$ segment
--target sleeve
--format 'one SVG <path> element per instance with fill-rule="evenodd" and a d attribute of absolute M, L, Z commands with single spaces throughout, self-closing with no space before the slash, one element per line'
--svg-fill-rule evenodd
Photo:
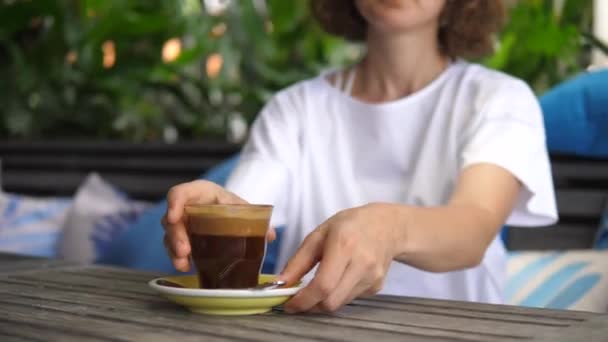
<path fill-rule="evenodd" d="M 541 109 L 534 94 L 524 82 L 514 80 L 500 87 L 480 100 L 481 109 L 471 122 L 461 148 L 461 170 L 476 163 L 490 163 L 502 167 L 514 175 L 523 185 L 513 211 L 505 224 L 516 226 L 545 226 L 557 222 L 557 214 L 554 190 Z"/>
<path fill-rule="evenodd" d="M 290 94 L 279 93 L 262 110 L 252 126 L 248 140 L 242 151 L 238 164 L 226 183 L 226 189 L 233 192 L 249 202 L 257 204 L 270 204 L 274 206 L 271 224 L 277 226 L 285 224 L 287 219 L 287 203 L 289 197 L 290 182 L 293 177 L 293 171 L 299 156 L 298 131 L 298 116 L 290 99 Z"/>

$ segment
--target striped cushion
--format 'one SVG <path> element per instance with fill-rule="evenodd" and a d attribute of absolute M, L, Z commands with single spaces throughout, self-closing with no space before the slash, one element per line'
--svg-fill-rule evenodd
<path fill-rule="evenodd" d="M 516 305 L 600 312 L 608 312 L 608 251 L 578 250 L 563 252 L 515 252 L 510 255 L 508 265 L 509 278 L 505 291 L 505 297 L 508 304 Z"/>
<path fill-rule="evenodd" d="M 72 199 L 64 198 L 37 198 L 5 193 L 0 193 L 0 251 L 46 257 L 55 257 L 57 246 L 68 211 L 72 203 Z"/>

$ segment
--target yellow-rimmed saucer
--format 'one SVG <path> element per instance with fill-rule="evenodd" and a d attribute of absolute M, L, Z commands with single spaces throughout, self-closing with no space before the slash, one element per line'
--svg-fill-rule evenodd
<path fill-rule="evenodd" d="M 211 290 L 198 288 L 198 279 L 196 275 L 186 275 L 182 276 L 171 276 L 154 279 L 148 283 L 150 287 L 157 291 L 170 301 L 185 307 L 192 312 L 201 314 L 218 315 L 248 315 L 265 313 L 269 311 L 274 307 L 284 303 L 301 289 L 302 285 L 286 288 L 260 290 L 240 289 L 235 290 L 227 289 L 215 289 Z M 272 281 L 277 277 L 274 275 L 260 275 L 259 280 L 259 284 Z M 166 280 L 183 286 L 183 288 L 160 285 L 158 280 Z"/>

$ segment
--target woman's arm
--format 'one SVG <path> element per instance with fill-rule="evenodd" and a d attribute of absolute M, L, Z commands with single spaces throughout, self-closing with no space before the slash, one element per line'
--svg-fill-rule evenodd
<path fill-rule="evenodd" d="M 309 311 L 334 311 L 359 296 L 374 294 L 381 289 L 391 261 L 397 260 L 426 271 L 442 272 L 457 270 L 478 265 L 490 243 L 496 235 L 513 208 L 521 186 L 516 178 L 500 167 L 490 164 L 474 164 L 463 170 L 450 202 L 445 206 L 432 208 L 411 207 L 406 205 L 377 203 L 342 211 L 323 223 L 308 236 L 282 273 L 281 278 L 289 283 L 294 283 L 319 263 L 319 268 L 312 282 L 285 305 L 285 309 L 290 312 Z"/>
<path fill-rule="evenodd" d="M 450 201 L 446 206 L 430 208 L 400 206 L 397 210 L 403 221 L 402 225 L 396 228 L 395 235 L 398 242 L 395 259 L 424 270 L 435 272 L 444 272 L 477 266 L 481 261 L 487 248 L 504 224 L 513 209 L 521 186 L 518 180 L 503 168 L 490 164 L 476 164 L 465 169 L 462 173 Z"/>

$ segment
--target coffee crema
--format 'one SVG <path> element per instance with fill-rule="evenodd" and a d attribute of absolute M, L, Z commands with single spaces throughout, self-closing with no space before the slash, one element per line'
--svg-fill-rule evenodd
<path fill-rule="evenodd" d="M 254 287 L 258 284 L 258 277 L 265 254 L 266 246 L 266 233 L 268 229 L 270 215 L 272 206 L 201 206 L 199 207 L 186 207 L 188 234 L 192 251 L 192 258 L 198 271 L 199 281 L 202 288 L 211 289 L 229 288 L 234 289 Z"/>

